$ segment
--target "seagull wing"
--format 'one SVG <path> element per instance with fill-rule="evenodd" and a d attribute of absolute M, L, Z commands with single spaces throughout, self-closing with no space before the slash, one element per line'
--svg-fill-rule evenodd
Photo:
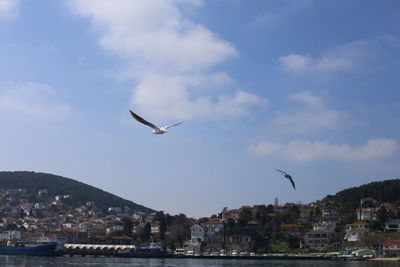
<path fill-rule="evenodd" d="M 289 179 L 294 189 L 296 190 L 294 181 L 293 180 L 291 176 L 289 174 L 288 177 L 285 177 Z"/>
<path fill-rule="evenodd" d="M 183 121 L 178 123 L 170 125 L 168 125 L 161 128 L 166 129 L 167 129 L 171 127 L 176 126 L 182 123 L 183 123 Z"/>
<path fill-rule="evenodd" d="M 281 174 L 285 176 L 286 175 L 288 175 L 286 172 L 278 169 L 275 170 L 281 173 Z"/>
<path fill-rule="evenodd" d="M 154 129 L 159 129 L 158 127 L 142 118 L 130 110 L 129 111 L 130 113 L 133 118 L 138 121 Z"/>

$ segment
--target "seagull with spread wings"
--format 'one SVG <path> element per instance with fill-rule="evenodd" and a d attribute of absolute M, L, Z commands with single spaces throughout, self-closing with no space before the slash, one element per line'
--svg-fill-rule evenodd
<path fill-rule="evenodd" d="M 179 124 L 183 123 L 183 121 L 178 123 L 161 127 L 158 127 L 142 118 L 133 112 L 134 111 L 129 110 L 130 113 L 133 118 L 139 122 L 140 122 L 152 128 L 153 130 L 153 134 L 162 134 L 166 133 L 168 128 L 179 125 Z"/>
<path fill-rule="evenodd" d="M 295 185 L 295 184 L 292 178 L 287 172 L 277 169 L 276 170 L 282 174 L 285 178 L 289 179 L 294 189 L 296 190 Z"/>

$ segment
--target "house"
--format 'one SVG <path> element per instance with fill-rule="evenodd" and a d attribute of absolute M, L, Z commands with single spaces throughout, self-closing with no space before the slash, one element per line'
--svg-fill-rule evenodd
<path fill-rule="evenodd" d="M 229 210 L 222 212 L 222 219 L 225 223 L 226 222 L 230 219 L 234 220 L 236 223 L 239 217 L 239 210 L 235 209 L 232 210 Z"/>
<path fill-rule="evenodd" d="M 206 225 L 208 229 L 207 234 L 208 236 L 212 236 L 223 231 L 224 227 L 223 222 L 219 219 L 210 219 L 207 223 Z"/>
<path fill-rule="evenodd" d="M 368 234 L 369 230 L 368 224 L 364 222 L 356 222 L 349 225 L 349 229 L 346 230 L 346 234 L 345 235 L 344 240 L 351 242 L 356 242 L 361 240 L 361 238 L 367 234 Z"/>
<path fill-rule="evenodd" d="M 196 224 L 191 227 L 191 242 L 193 243 L 197 243 L 205 240 L 207 235 L 207 228 L 206 226 L 198 225 L 200 224 Z"/>
<path fill-rule="evenodd" d="M 336 235 L 335 233 L 331 231 L 319 230 L 313 230 L 311 231 L 306 233 L 305 236 L 304 248 L 306 248 L 316 250 L 323 250 L 327 248 L 328 246 L 336 241 Z"/>
<path fill-rule="evenodd" d="M 47 189 L 41 189 L 39 190 L 38 191 L 38 195 L 41 196 L 46 196 L 48 193 Z"/>
<path fill-rule="evenodd" d="M 136 213 L 132 214 L 132 217 L 133 221 L 137 222 L 142 221 L 145 215 L 145 213 L 141 212 L 134 212 Z"/>
<path fill-rule="evenodd" d="M 276 212 L 282 212 L 283 208 L 282 206 L 278 205 L 273 205 L 273 211 Z"/>
<path fill-rule="evenodd" d="M 251 246 L 252 239 L 251 236 L 247 235 L 230 235 L 226 237 L 226 242 L 231 244 L 232 245 L 238 246 L 243 249 L 249 249 Z"/>
<path fill-rule="evenodd" d="M 151 225 L 151 234 L 156 234 L 160 233 L 160 223 L 158 221 L 154 221 L 156 222 L 153 222 L 149 225 Z"/>
<path fill-rule="evenodd" d="M 322 208 L 322 217 L 325 218 L 336 217 L 337 213 L 337 208 L 333 206 L 329 205 Z"/>
<path fill-rule="evenodd" d="M 319 230 L 330 231 L 335 232 L 336 230 L 336 221 L 332 221 L 331 220 L 327 221 L 322 221 L 313 224 L 313 230 Z"/>
<path fill-rule="evenodd" d="M 108 212 L 113 213 L 120 213 L 121 212 L 121 208 L 119 207 L 109 207 L 108 210 Z"/>
<path fill-rule="evenodd" d="M 312 209 L 310 208 L 304 208 L 301 210 L 300 217 L 304 218 L 305 217 L 311 217 L 313 213 Z"/>
<path fill-rule="evenodd" d="M 281 227 L 281 231 L 286 234 L 295 235 L 300 235 L 303 228 L 303 226 L 302 225 L 294 224 L 282 224 Z"/>
<path fill-rule="evenodd" d="M 151 223 L 155 218 L 156 214 L 154 211 L 153 213 L 147 214 L 144 219 L 145 222 L 147 223 L 147 222 Z"/>
<path fill-rule="evenodd" d="M 124 229 L 123 226 L 119 225 L 115 225 L 115 226 L 110 227 L 105 230 L 107 235 L 109 235 L 113 233 L 118 231 L 122 231 Z"/>
<path fill-rule="evenodd" d="M 21 237 L 21 231 L 15 230 L 11 231 L 7 231 L 0 233 L 0 240 L 11 240 L 20 239 Z"/>
<path fill-rule="evenodd" d="M 400 240 L 388 240 L 383 243 L 383 248 L 384 254 L 385 256 L 394 257 L 399 257 L 400 255 Z"/>
<path fill-rule="evenodd" d="M 356 210 L 357 216 L 357 220 L 360 221 L 367 221 L 376 220 L 376 208 L 359 208 Z"/>
<path fill-rule="evenodd" d="M 388 232 L 400 232 L 400 219 L 392 219 L 394 220 L 390 220 L 385 223 L 385 231 Z"/>

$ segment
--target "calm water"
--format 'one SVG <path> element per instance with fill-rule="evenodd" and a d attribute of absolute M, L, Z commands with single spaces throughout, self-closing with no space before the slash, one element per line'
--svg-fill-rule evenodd
<path fill-rule="evenodd" d="M 339 261 L 297 261 L 275 260 L 223 260 L 201 259 L 146 259 L 130 258 L 76 257 L 39 257 L 17 256 L 0 256 L 0 266 L 13 266 L 18 267 L 22 266 L 26 267 L 68 266 L 83 266 L 98 267 L 103 266 L 110 267 L 143 266 L 156 267 L 160 266 L 165 267 L 200 267 L 204 266 L 211 267 L 222 267 L 237 266 L 241 267 L 254 266 L 281 267 L 292 267 L 296 266 L 307 267 L 342 267 L 389 267 L 400 266 L 400 262 L 376 262 L 366 261 L 362 262 L 352 261 L 347 262 Z"/>

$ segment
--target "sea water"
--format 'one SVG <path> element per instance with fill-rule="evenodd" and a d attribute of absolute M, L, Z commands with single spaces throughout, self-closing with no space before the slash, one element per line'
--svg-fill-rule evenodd
<path fill-rule="evenodd" d="M 400 266 L 400 262 L 390 261 L 341 261 L 319 260 L 259 260 L 225 259 L 188 259 L 178 258 L 174 259 L 138 258 L 88 257 L 71 257 L 67 256 L 57 257 L 13 256 L 0 256 L 0 266 L 21 267 L 71 266 L 110 267 L 122 267 L 143 266 L 156 267 L 160 266 L 165 267 L 227 267 L 231 266 L 246 267 L 259 267 L 263 266 L 270 267 L 293 267 L 297 266 L 304 267 L 366 267 L 391 267 Z"/>

